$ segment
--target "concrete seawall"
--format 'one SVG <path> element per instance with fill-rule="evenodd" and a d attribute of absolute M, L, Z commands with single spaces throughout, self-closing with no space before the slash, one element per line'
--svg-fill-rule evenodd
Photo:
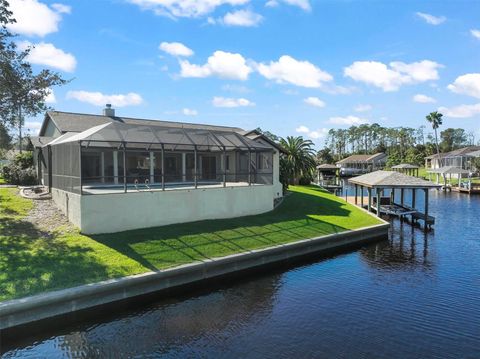
<path fill-rule="evenodd" d="M 235 274 L 239 272 L 258 269 L 262 267 L 290 261 L 311 255 L 317 255 L 385 238 L 388 236 L 389 223 L 382 224 L 276 246 L 193 263 L 165 270 L 140 274 L 67 289 L 50 292 L 29 297 L 7 301 L 0 303 L 0 330 L 8 329 L 61 315 L 69 314 L 82 310 L 156 292 L 192 285 L 199 282 Z"/>

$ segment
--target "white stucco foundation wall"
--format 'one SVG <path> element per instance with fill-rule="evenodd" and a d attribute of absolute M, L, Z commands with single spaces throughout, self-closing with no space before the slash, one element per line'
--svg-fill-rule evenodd
<path fill-rule="evenodd" d="M 52 188 L 51 192 L 53 201 L 54 201 L 59 209 L 68 217 L 69 221 L 81 229 L 81 197 L 80 195 L 53 188 Z"/>
<path fill-rule="evenodd" d="M 279 151 L 275 150 L 273 156 L 273 184 L 272 188 L 273 192 L 273 198 L 279 198 L 283 196 L 283 187 L 279 179 L 280 179 L 280 156 Z"/>
<path fill-rule="evenodd" d="M 189 190 L 177 190 L 94 195 L 85 195 L 81 197 L 81 214 L 80 227 L 83 233 L 89 234 L 110 233 L 134 229 L 151 227 L 210 219 L 231 218 L 267 212 L 273 210 L 272 185 L 256 185 L 255 186 L 216 188 Z"/>

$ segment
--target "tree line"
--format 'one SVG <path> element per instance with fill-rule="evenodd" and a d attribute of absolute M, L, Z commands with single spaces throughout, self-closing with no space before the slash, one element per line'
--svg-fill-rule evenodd
<path fill-rule="evenodd" d="M 417 128 L 407 127 L 384 127 L 376 123 L 353 126 L 347 129 L 330 129 L 325 142 L 325 147 L 316 152 L 312 141 L 299 136 L 289 136 L 282 138 L 267 131 L 263 131 L 258 127 L 256 131 L 271 139 L 282 147 L 284 152 L 280 159 L 280 179 L 285 188 L 292 184 L 307 184 L 315 178 L 316 170 L 316 165 L 325 163 L 332 164 L 348 156 L 356 154 L 371 154 L 382 152 L 388 154 L 387 168 L 402 163 L 408 163 L 423 166 L 425 157 L 436 153 L 447 152 L 464 147 L 475 145 L 475 135 L 460 128 L 448 128 L 441 131 L 438 137 L 438 131 L 443 122 L 441 113 L 435 111 L 428 114 L 425 118 L 427 125 L 423 125 Z M 433 132 L 426 131 L 428 126 L 432 128 Z"/>
<path fill-rule="evenodd" d="M 318 152 L 317 157 L 318 162 L 325 163 L 332 163 L 354 154 L 372 154 L 384 151 L 388 156 L 387 166 L 392 166 L 401 163 L 408 163 L 422 165 L 426 156 L 441 152 L 447 152 L 464 147 L 475 145 L 475 136 L 461 128 L 448 128 L 440 132 L 439 138 L 434 134 L 441 124 L 432 124 L 433 133 L 427 131 L 425 125 L 417 128 L 407 127 L 384 127 L 378 124 L 363 124 L 359 126 L 352 126 L 347 129 L 330 129 L 323 149 Z"/>

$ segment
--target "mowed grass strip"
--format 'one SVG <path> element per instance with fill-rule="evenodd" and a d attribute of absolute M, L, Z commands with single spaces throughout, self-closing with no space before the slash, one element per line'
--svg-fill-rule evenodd
<path fill-rule="evenodd" d="M 82 235 L 77 231 L 65 231 L 61 228 L 51 233 L 44 233 L 24 219 L 33 205 L 30 201 L 17 196 L 16 189 L 0 189 L 0 301 L 52 290 L 96 282 L 103 280 L 167 268 L 193 262 L 247 251 L 358 228 L 380 223 L 380 221 L 325 191 L 309 186 L 290 187 L 291 193 L 276 210 L 265 214 L 229 219 L 195 222 L 110 234 L 91 236 Z"/>

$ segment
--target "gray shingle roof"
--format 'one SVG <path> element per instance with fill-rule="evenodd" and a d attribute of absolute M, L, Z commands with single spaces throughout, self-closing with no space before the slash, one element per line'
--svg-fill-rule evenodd
<path fill-rule="evenodd" d="M 376 171 L 364 175 L 352 178 L 348 180 L 351 184 L 356 184 L 371 188 L 437 188 L 441 186 L 429 181 L 424 180 L 420 178 L 411 176 L 399 172 L 391 171 Z"/>
<path fill-rule="evenodd" d="M 53 137 L 41 136 L 34 136 L 36 137 L 31 137 L 30 140 L 31 141 L 33 146 L 36 148 L 42 147 L 50 142 L 54 139 Z"/>
<path fill-rule="evenodd" d="M 75 113 L 55 111 L 49 111 L 46 116 L 50 117 L 57 127 L 62 132 L 82 132 L 92 127 L 111 122 L 117 122 L 136 125 L 161 126 L 166 127 L 200 129 L 237 132 L 240 133 L 245 131 L 241 128 L 233 127 L 199 124 L 185 123 L 169 121 L 154 120 L 122 117 L 117 116 L 113 117 L 98 115 Z"/>
<path fill-rule="evenodd" d="M 352 155 L 348 157 L 337 162 L 337 164 L 350 163 L 365 163 L 371 161 L 378 160 L 383 158 L 387 156 L 383 153 L 377 153 L 372 155 L 368 154 L 364 155 L 363 154 L 359 155 Z"/>
<path fill-rule="evenodd" d="M 458 156 L 469 155 L 473 152 L 480 151 L 480 146 L 469 146 L 467 147 L 461 148 L 459 149 L 444 153 L 440 153 L 440 155 L 434 154 L 431 155 L 426 157 L 426 159 L 432 159 L 440 157 L 441 158 L 453 157 Z"/>

